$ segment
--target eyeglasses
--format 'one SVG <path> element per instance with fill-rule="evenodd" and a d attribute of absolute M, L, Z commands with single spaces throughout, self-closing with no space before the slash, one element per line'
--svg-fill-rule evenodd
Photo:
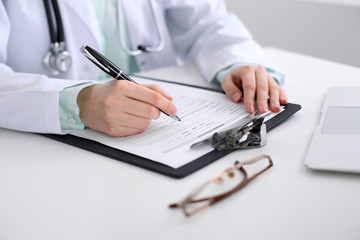
<path fill-rule="evenodd" d="M 219 174 L 191 192 L 185 199 L 178 203 L 170 204 L 169 208 L 181 208 L 186 216 L 191 216 L 198 212 L 207 208 L 211 205 L 231 195 L 244 187 L 255 178 L 274 165 L 270 156 L 263 154 L 242 162 L 236 161 L 234 165 Z"/>

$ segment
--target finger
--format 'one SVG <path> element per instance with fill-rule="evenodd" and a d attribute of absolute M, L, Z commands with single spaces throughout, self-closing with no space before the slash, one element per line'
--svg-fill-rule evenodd
<path fill-rule="evenodd" d="M 147 129 L 143 128 L 133 128 L 125 126 L 113 126 L 110 131 L 106 132 L 102 132 L 113 137 L 120 137 L 132 135 L 141 133 L 145 131 Z"/>
<path fill-rule="evenodd" d="M 280 105 L 279 97 L 280 95 L 280 88 L 273 78 L 269 75 L 268 79 L 270 88 L 269 87 L 270 104 L 270 108 L 272 112 L 278 112 L 281 110 Z"/>
<path fill-rule="evenodd" d="M 122 118 L 113 118 L 111 122 L 109 122 L 109 125 L 111 128 L 122 127 L 134 128 L 145 129 L 151 126 L 152 120 L 148 118 L 138 117 L 140 116 L 129 114 L 124 114 L 120 117 Z"/>
<path fill-rule="evenodd" d="M 151 123 L 151 119 L 143 118 L 135 115 L 124 113 L 120 114 L 122 115 L 116 116 L 114 113 L 112 116 L 110 115 L 103 119 L 103 121 L 100 129 L 97 129 L 98 131 L 103 132 L 109 135 L 114 136 L 123 136 L 142 132 L 149 127 L 150 127 Z"/>
<path fill-rule="evenodd" d="M 268 111 L 268 104 L 269 90 L 268 86 L 269 82 L 268 80 L 268 76 L 270 76 L 267 72 L 263 67 L 257 67 L 255 72 L 256 80 L 256 89 L 257 87 L 256 94 L 258 110 L 260 114 L 264 113 Z"/>
<path fill-rule="evenodd" d="M 92 123 L 90 120 L 88 127 L 98 132 L 101 132 L 111 136 L 118 137 L 130 135 L 140 133 L 144 131 L 151 125 L 151 119 L 147 119 L 136 116 L 129 114 L 124 114 L 124 113 L 119 116 L 121 117 L 108 116 L 101 119 L 100 124 Z"/>
<path fill-rule="evenodd" d="M 221 85 L 222 87 L 222 88 L 228 97 L 234 102 L 238 102 L 241 100 L 242 94 L 242 93 L 237 84 L 234 82 L 232 74 L 228 74 L 223 80 Z"/>
<path fill-rule="evenodd" d="M 112 119 L 118 121 L 122 116 L 126 114 L 130 114 L 139 117 L 149 119 L 155 119 L 159 118 L 160 114 L 160 110 L 156 107 L 146 102 L 141 101 L 141 100 L 129 97 L 121 93 L 121 91 L 116 91 L 117 95 L 115 97 L 111 96 L 105 96 L 103 100 L 104 103 L 101 109 L 104 113 L 103 118 Z M 127 89 L 125 94 L 132 94 L 133 89 Z"/>
<path fill-rule="evenodd" d="M 126 113 L 140 117 L 150 119 L 158 119 L 160 116 L 160 110 L 156 107 L 148 103 L 136 100 L 136 99 L 129 98 L 125 101 L 127 102 L 122 102 L 120 107 L 124 113 Z"/>
<path fill-rule="evenodd" d="M 160 109 L 166 113 L 171 116 L 177 115 L 177 111 L 176 107 L 170 100 L 160 93 L 151 89 L 139 85 L 140 88 L 136 91 L 129 93 L 129 97 L 140 100 L 141 101 L 152 105 Z"/>
<path fill-rule="evenodd" d="M 280 104 L 283 104 L 284 105 L 288 103 L 287 96 L 283 88 L 280 88 L 279 98 L 280 100 Z"/>
<path fill-rule="evenodd" d="M 243 82 L 244 100 L 244 104 L 249 114 L 250 113 L 254 113 L 255 111 L 255 103 L 254 105 L 255 99 L 256 81 L 255 76 L 255 72 L 253 71 L 247 71 L 243 73 L 243 78 L 242 76 Z"/>
<path fill-rule="evenodd" d="M 177 114 L 177 110 L 174 104 L 160 93 L 151 89 L 141 85 L 137 85 L 132 83 L 128 88 L 124 90 L 125 93 L 127 97 L 146 103 L 150 104 L 159 109 L 160 109 L 169 115 L 172 116 Z"/>
<path fill-rule="evenodd" d="M 152 84 L 143 84 L 143 86 L 144 86 L 158 92 L 164 96 L 166 98 L 171 101 L 173 100 L 173 97 L 171 96 L 163 90 L 160 86 Z"/>

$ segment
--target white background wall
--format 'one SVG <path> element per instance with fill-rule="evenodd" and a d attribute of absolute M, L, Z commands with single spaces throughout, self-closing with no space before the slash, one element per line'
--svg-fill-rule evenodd
<path fill-rule="evenodd" d="M 263 46 L 269 46 L 301 53 L 359 67 L 360 67 L 360 0 L 225 0 L 228 10 L 238 15 L 248 28 L 258 42 Z"/>

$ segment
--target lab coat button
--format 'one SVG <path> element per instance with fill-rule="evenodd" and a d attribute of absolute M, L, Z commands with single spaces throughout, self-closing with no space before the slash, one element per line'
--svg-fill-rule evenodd
<path fill-rule="evenodd" d="M 141 64 L 141 66 L 145 66 L 146 65 L 146 61 L 142 61 Z"/>
<path fill-rule="evenodd" d="M 74 118 L 71 117 L 67 119 L 68 124 L 73 125 L 77 122 L 76 121 Z"/>

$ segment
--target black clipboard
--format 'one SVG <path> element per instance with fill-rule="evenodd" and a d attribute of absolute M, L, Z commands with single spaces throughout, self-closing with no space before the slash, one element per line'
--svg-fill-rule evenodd
<path fill-rule="evenodd" d="M 235 150 L 224 150 L 220 151 L 215 149 L 208 153 L 176 169 L 160 163 L 123 151 L 92 140 L 86 139 L 72 135 L 41 134 L 41 135 L 79 148 L 127 163 L 174 178 L 182 178 L 202 168 L 228 154 Z M 289 103 L 283 107 L 286 109 L 266 122 L 267 131 L 269 132 L 274 128 L 279 125 L 295 113 L 301 109 L 301 105 Z M 168 83 L 177 84 L 218 92 L 223 92 L 219 89 L 209 88 L 187 84 L 173 82 L 165 80 L 143 77 L 142 78 Z"/>

